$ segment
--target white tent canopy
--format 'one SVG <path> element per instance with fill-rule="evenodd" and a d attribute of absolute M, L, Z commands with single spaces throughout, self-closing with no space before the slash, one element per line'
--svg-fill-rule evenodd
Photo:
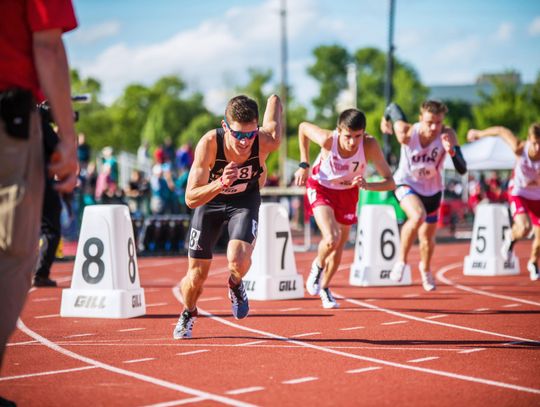
<path fill-rule="evenodd" d="M 464 157 L 469 171 L 474 170 L 509 170 L 513 169 L 516 162 L 516 157 L 509 145 L 499 136 L 485 137 L 471 143 L 464 144 L 461 148 Z M 454 168 L 451 158 L 447 154 L 444 164 L 444 170 L 453 170 Z"/>

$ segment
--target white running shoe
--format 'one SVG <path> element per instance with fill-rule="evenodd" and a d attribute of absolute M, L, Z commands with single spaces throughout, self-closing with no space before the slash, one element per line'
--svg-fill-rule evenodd
<path fill-rule="evenodd" d="M 407 266 L 407 264 L 401 261 L 397 261 L 393 266 L 391 271 L 389 275 L 390 279 L 395 282 L 399 282 L 402 280 L 404 272 Z"/>
<path fill-rule="evenodd" d="M 186 339 L 192 337 L 192 329 L 195 321 L 196 321 L 198 313 L 197 309 L 191 313 L 189 310 L 185 309 L 180 316 L 173 333 L 173 339 Z"/>
<path fill-rule="evenodd" d="M 329 289 L 330 288 L 324 288 L 320 289 L 319 295 L 322 301 L 323 308 L 330 309 L 335 308 L 339 308 L 339 304 L 337 303 Z"/>
<path fill-rule="evenodd" d="M 436 290 L 436 287 L 435 280 L 430 270 L 427 271 L 423 270 L 421 265 L 419 265 L 419 270 L 421 275 L 422 283 L 423 287 L 425 291 L 432 291 Z"/>
<path fill-rule="evenodd" d="M 532 281 L 536 281 L 540 279 L 540 275 L 538 267 L 536 263 L 528 262 L 527 265 L 527 269 L 529 272 L 530 278 Z"/>
<path fill-rule="evenodd" d="M 307 292 L 311 295 L 315 295 L 319 294 L 320 288 L 320 279 L 324 268 L 320 268 L 317 264 L 317 259 L 315 259 L 312 264 L 310 272 L 306 281 L 306 288 Z"/>
<path fill-rule="evenodd" d="M 501 254 L 505 262 L 510 262 L 512 258 L 513 253 L 513 249 L 514 243 L 511 239 L 511 229 L 506 229 L 503 238 L 503 242 L 501 248 Z"/>

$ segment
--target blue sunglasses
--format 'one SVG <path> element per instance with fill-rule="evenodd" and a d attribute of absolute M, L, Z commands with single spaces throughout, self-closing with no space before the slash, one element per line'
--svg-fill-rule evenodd
<path fill-rule="evenodd" d="M 253 131 L 247 132 L 236 131 L 232 129 L 231 128 L 228 123 L 226 119 L 224 117 L 224 121 L 228 129 L 233 136 L 234 137 L 238 140 L 246 139 L 250 140 L 254 138 L 258 135 L 259 131 L 259 128 Z"/>

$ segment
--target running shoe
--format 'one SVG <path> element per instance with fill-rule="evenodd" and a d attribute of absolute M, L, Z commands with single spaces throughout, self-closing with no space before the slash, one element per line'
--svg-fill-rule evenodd
<path fill-rule="evenodd" d="M 320 288 L 320 280 L 323 270 L 324 269 L 317 265 L 317 258 L 312 263 L 310 272 L 306 281 L 306 288 L 307 292 L 311 295 L 315 295 L 319 294 Z"/>
<path fill-rule="evenodd" d="M 428 271 L 423 270 L 423 269 L 421 265 L 419 265 L 419 270 L 421 275 L 422 283 L 423 287 L 425 291 L 432 291 L 436 290 L 436 287 L 435 280 L 432 273 L 428 269 Z"/>
<path fill-rule="evenodd" d="M 514 241 L 511 240 L 511 229 L 506 229 L 503 238 L 503 242 L 501 248 L 501 254 L 505 262 L 510 262 L 512 258 L 513 252 Z"/>
<path fill-rule="evenodd" d="M 393 266 L 389 276 L 391 280 L 395 282 L 399 282 L 402 280 L 404 272 L 407 266 L 407 264 L 401 261 L 397 261 Z"/>
<path fill-rule="evenodd" d="M 233 316 L 237 319 L 242 319 L 248 316 L 249 308 L 249 304 L 248 299 L 243 282 L 242 280 L 238 285 L 234 286 L 229 285 L 229 290 L 228 295 L 230 300 L 232 304 L 232 310 Z"/>
<path fill-rule="evenodd" d="M 192 337 L 192 330 L 194 323 L 197 318 L 198 312 L 196 308 L 195 311 L 191 312 L 189 310 L 185 309 L 180 316 L 173 333 L 173 339 L 184 339 Z"/>
<path fill-rule="evenodd" d="M 319 292 L 319 295 L 322 301 L 323 308 L 330 309 L 335 308 L 339 308 L 339 305 L 334 298 L 329 288 L 321 288 Z"/>
<path fill-rule="evenodd" d="M 532 281 L 536 281 L 540 279 L 539 270 L 537 264 L 532 262 L 528 262 L 527 265 L 527 269 L 529 272 L 530 278 Z"/>

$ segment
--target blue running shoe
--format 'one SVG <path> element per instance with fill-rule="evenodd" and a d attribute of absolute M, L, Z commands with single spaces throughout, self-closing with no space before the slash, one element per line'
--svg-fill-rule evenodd
<path fill-rule="evenodd" d="M 248 299 L 243 282 L 242 280 L 238 285 L 233 287 L 229 286 L 228 296 L 231 301 L 232 305 L 232 310 L 233 316 L 237 319 L 242 319 L 248 316 L 249 308 L 249 304 Z"/>

